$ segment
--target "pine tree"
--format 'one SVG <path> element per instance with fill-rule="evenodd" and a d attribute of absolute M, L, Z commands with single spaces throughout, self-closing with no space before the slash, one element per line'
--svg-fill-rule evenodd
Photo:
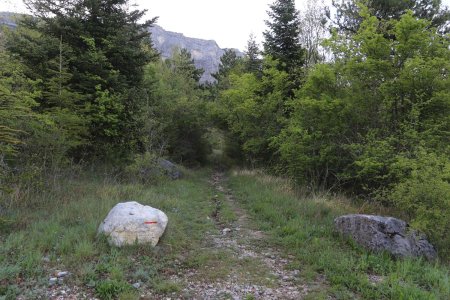
<path fill-rule="evenodd" d="M 22 26 L 38 31 L 43 39 L 52 41 L 51 45 L 38 42 L 34 51 L 22 50 L 19 44 L 13 40 L 9 50 L 19 55 L 30 69 L 36 69 L 32 66 L 37 64 L 40 79 L 50 85 L 48 92 L 56 92 L 56 97 L 47 93 L 42 102 L 56 98 L 64 88 L 84 96 L 73 100 L 77 106 L 82 107 L 83 115 L 88 123 L 88 135 L 87 150 L 94 155 L 110 154 L 118 158 L 135 149 L 139 143 L 139 133 L 142 121 L 142 103 L 147 98 L 142 85 L 145 65 L 156 56 L 151 48 L 150 35 L 147 29 L 156 19 L 140 22 L 146 11 L 129 10 L 129 0 L 25 0 L 28 6 L 34 14 L 35 18 Z M 42 57 L 42 50 L 50 55 Z M 34 57 L 28 52 L 37 53 Z M 47 70 L 54 70 L 50 74 Z"/>
<path fill-rule="evenodd" d="M 187 78 L 193 79 L 195 83 L 198 84 L 204 72 L 204 70 L 195 66 L 195 63 L 189 50 L 184 48 L 180 49 L 175 49 L 172 54 L 172 57 L 165 61 L 170 67 L 173 71 L 181 74 Z"/>
<path fill-rule="evenodd" d="M 295 0 L 276 0 L 270 7 L 268 13 L 270 20 L 266 20 L 266 25 L 268 26 L 268 30 L 264 32 L 264 54 L 270 56 L 274 59 L 278 60 L 280 64 L 278 68 L 291 74 L 304 65 L 305 61 L 305 51 L 301 46 L 299 37 L 300 31 L 300 26 L 299 13 L 295 6 Z"/>
<path fill-rule="evenodd" d="M 228 78 L 231 72 L 236 70 L 240 65 L 241 67 L 242 59 L 238 57 L 236 51 L 233 49 L 226 49 L 224 53 L 220 59 L 219 71 L 211 75 L 217 80 L 216 87 L 220 90 L 229 88 L 229 82 Z"/>
<path fill-rule="evenodd" d="M 247 43 L 247 48 L 245 52 L 245 71 L 248 72 L 258 75 L 260 74 L 262 65 L 262 60 L 261 62 L 260 56 L 261 52 L 253 34 L 251 34 Z"/>

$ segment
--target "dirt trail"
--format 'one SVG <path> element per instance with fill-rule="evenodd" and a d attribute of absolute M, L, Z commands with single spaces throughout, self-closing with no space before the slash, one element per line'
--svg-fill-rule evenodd
<path fill-rule="evenodd" d="M 231 190 L 226 187 L 226 179 L 223 173 L 218 172 L 212 175 L 211 183 L 219 193 L 224 194 L 226 202 L 238 219 L 230 224 L 223 223 L 220 219 L 220 215 L 215 217 L 216 224 L 221 233 L 206 238 L 211 240 L 207 243 L 211 251 L 219 250 L 228 252 L 233 258 L 237 260 L 237 264 L 225 278 L 221 278 L 211 282 L 210 278 L 198 278 L 195 270 L 178 279 L 184 282 L 185 286 L 184 293 L 195 299 L 302 299 L 307 293 L 307 286 L 301 283 L 298 270 L 287 270 L 286 267 L 289 263 L 289 258 L 283 258 L 279 252 L 264 243 L 265 237 L 263 233 L 252 228 L 248 215 L 238 204 Z"/>

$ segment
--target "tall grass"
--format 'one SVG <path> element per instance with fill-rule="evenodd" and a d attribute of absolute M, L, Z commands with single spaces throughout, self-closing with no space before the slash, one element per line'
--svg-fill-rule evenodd
<path fill-rule="evenodd" d="M 316 195 L 312 196 L 305 196 L 295 191 L 288 181 L 248 171 L 239 171 L 232 174 L 230 184 L 237 198 L 253 217 L 261 229 L 271 234 L 270 242 L 296 258 L 291 267 L 300 269 L 304 277 L 312 283 L 317 282 L 324 276 L 327 288 L 326 292 L 311 293 L 311 299 L 330 296 L 340 299 L 450 299 L 449 270 L 444 264 L 430 263 L 417 259 L 408 259 L 396 260 L 385 254 L 370 253 L 349 240 L 342 238 L 333 231 L 333 219 L 342 214 L 358 211 L 342 198 Z"/>
<path fill-rule="evenodd" d="M 31 284 L 33 293 L 26 298 L 44 297 L 41 292 L 47 288 L 48 280 L 54 270 L 67 270 L 73 274 L 68 279 L 70 284 L 81 286 L 104 300 L 122 294 L 134 294 L 130 284 L 135 280 L 145 280 L 145 284 L 154 288 L 159 286 L 160 290 L 177 290 L 172 283 L 166 282 L 163 274 L 174 267 L 174 261 L 187 261 L 200 250 L 206 231 L 215 232 L 214 222 L 208 217 L 215 208 L 211 199 L 214 193 L 206 179 L 209 173 L 205 170 L 196 172 L 188 172 L 185 179 L 177 181 L 165 181 L 152 186 L 119 182 L 115 177 L 97 173 L 80 174 L 77 178 L 60 179 L 58 188 L 50 190 L 46 193 L 36 193 L 28 202 L 9 210 L 8 218 L 11 222 L 7 227 L 1 229 L 0 246 L 0 298 L 6 295 L 21 296 Z M 155 207 L 164 211 L 169 216 L 169 223 L 165 233 L 157 247 L 140 246 L 118 249 L 109 246 L 105 240 L 97 236 L 97 228 L 108 212 L 116 203 L 132 200 Z"/>

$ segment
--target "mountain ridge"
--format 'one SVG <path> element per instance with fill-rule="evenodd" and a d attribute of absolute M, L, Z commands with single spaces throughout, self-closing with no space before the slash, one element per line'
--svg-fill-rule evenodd
<path fill-rule="evenodd" d="M 190 37 L 188 37 L 181 33 L 166 30 L 159 25 L 154 24 L 149 30 L 152 35 L 152 41 L 155 47 L 161 54 L 162 58 L 170 58 L 175 48 L 185 48 L 190 52 L 194 60 L 196 67 L 204 70 L 205 72 L 200 80 L 202 83 L 207 82 L 214 82 L 215 80 L 212 75 L 218 71 L 220 63 L 220 59 L 227 49 L 228 48 L 220 48 L 216 41 Z M 231 49 L 237 52 L 238 57 L 244 54 L 237 49 Z"/>

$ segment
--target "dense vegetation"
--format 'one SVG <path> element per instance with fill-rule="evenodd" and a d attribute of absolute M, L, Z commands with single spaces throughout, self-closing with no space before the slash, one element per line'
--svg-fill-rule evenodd
<path fill-rule="evenodd" d="M 130 10 L 128 0 L 26 0 L 34 16 L 22 16 L 16 30 L 2 28 L 0 32 L 0 230 L 9 226 L 10 219 L 4 211 L 11 209 L 45 207 L 43 194 L 57 190 L 63 178 L 98 167 L 121 179 L 137 178 L 141 167 L 154 163 L 159 156 L 190 166 L 206 163 L 212 147 L 221 144 L 220 137 L 224 137 L 223 161 L 229 164 L 260 168 L 277 175 L 287 177 L 311 193 L 319 190 L 348 194 L 359 204 L 384 207 L 426 233 L 444 258 L 450 253 L 450 63 L 449 12 L 437 0 L 405 1 L 333 1 L 337 16 L 330 16 L 329 9 L 311 4 L 306 12 L 297 12 L 294 0 L 276 0 L 270 7 L 262 51 L 251 36 L 244 57 L 238 57 L 234 51 L 226 51 L 213 83 L 200 85 L 201 70 L 196 69 L 190 53 L 184 49 L 175 49 L 171 58 L 163 60 L 153 47 L 147 28 L 157 20 L 141 21 L 145 11 Z"/>
<path fill-rule="evenodd" d="M 231 134 L 228 142 L 230 153 L 237 159 L 294 179 L 298 183 L 311 189 L 341 190 L 363 201 L 397 209 L 400 216 L 409 220 L 417 228 L 424 230 L 443 251 L 448 253 L 450 222 L 450 159 L 449 136 L 450 122 L 449 39 L 445 32 L 445 22 L 435 23 L 448 12 L 434 8 L 425 14 L 423 0 L 404 8 L 402 0 L 388 8 L 379 7 L 377 1 L 361 2 L 343 1 L 337 8 L 341 23 L 331 29 L 331 35 L 321 43 L 330 57 L 322 62 L 306 63 L 303 52 L 288 43 L 297 43 L 299 39 L 287 38 L 291 34 L 297 35 L 298 23 L 294 22 L 297 12 L 292 9 L 293 1 L 276 1 L 272 8 L 269 31 L 265 36 L 263 59 L 257 72 L 236 67 L 228 74 L 228 86 L 219 93 L 217 114 L 223 121 L 224 126 Z M 358 8 L 356 17 L 348 8 L 350 4 Z M 313 19 L 309 23 L 311 28 L 322 20 Z M 292 52 L 297 53 L 296 60 L 289 63 Z M 321 52 L 321 47 L 308 50 Z M 318 45 L 312 40 L 307 45 Z M 284 37 L 278 40 L 271 36 Z"/>

